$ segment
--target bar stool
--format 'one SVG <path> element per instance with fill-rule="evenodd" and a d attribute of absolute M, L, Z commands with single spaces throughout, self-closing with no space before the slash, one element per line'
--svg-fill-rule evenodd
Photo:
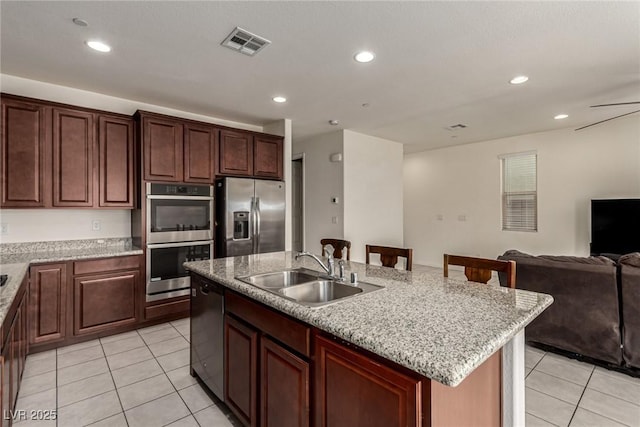
<path fill-rule="evenodd" d="M 448 265 L 465 266 L 465 275 L 469 281 L 477 282 L 486 284 L 491 279 L 492 271 L 502 272 L 507 275 L 507 286 L 515 290 L 516 284 L 516 265 L 515 261 L 508 261 L 489 259 L 461 256 L 444 254 L 444 277 L 448 277 Z"/>
<path fill-rule="evenodd" d="M 398 257 L 402 257 L 406 258 L 405 270 L 412 271 L 412 248 L 401 248 L 372 245 L 366 245 L 366 264 L 370 264 L 370 253 L 380 254 L 380 260 L 383 266 L 388 267 L 395 268 L 395 266 L 398 262 Z"/>
<path fill-rule="evenodd" d="M 350 260 L 350 252 L 351 242 L 347 240 L 335 239 L 329 238 L 321 239 L 321 244 L 322 246 L 321 253 L 323 256 L 325 252 L 325 246 L 328 245 L 332 246 L 334 250 L 333 255 L 334 258 L 342 259 L 343 257 L 342 251 L 346 248 L 346 261 Z"/>

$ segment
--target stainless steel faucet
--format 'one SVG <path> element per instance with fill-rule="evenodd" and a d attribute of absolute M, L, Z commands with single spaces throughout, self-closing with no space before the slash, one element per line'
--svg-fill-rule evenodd
<path fill-rule="evenodd" d="M 322 267 L 329 277 L 334 278 L 334 258 L 330 254 L 326 266 L 323 262 L 319 257 L 314 254 L 307 252 L 301 252 L 295 255 L 295 259 L 297 260 L 301 257 L 306 256 L 310 257 L 317 261 L 320 266 Z"/>

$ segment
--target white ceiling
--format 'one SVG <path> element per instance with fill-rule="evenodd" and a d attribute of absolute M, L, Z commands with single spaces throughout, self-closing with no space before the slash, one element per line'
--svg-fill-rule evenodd
<path fill-rule="evenodd" d="M 404 143 L 407 152 L 567 127 L 576 127 L 638 109 L 639 105 L 590 109 L 591 104 L 640 100 L 640 2 L 511 2 L 334 2 L 320 1 L 274 2 L 96 1 L 76 2 L 1 1 L 1 72 L 250 124 L 261 125 L 282 118 L 292 118 L 294 141 L 343 128 Z M 252 58 L 219 45 L 236 25 L 271 40 L 272 44 Z M 82 43 L 89 38 L 100 38 L 112 45 L 114 51 L 105 55 L 90 50 Z M 370 64 L 358 64 L 351 58 L 360 49 L 374 50 L 377 58 Z M 509 79 L 523 73 L 531 78 L 524 86 L 509 85 Z M 270 99 L 278 93 L 288 97 L 287 104 L 276 104 Z M 72 23 L 74 16 L 87 20 L 90 26 L 83 28 Z M 461 122 L 469 127 L 453 132 L 444 128 Z M 552 120 L 558 112 L 571 115 L 564 121 Z M 329 126 L 328 119 L 339 119 L 340 126 Z"/>

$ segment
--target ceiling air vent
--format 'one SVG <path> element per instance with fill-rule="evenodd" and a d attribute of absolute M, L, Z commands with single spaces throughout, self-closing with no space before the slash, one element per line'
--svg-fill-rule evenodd
<path fill-rule="evenodd" d="M 270 41 L 245 30 L 237 26 L 222 43 L 222 45 L 247 55 L 253 56 L 258 52 L 271 43 Z"/>

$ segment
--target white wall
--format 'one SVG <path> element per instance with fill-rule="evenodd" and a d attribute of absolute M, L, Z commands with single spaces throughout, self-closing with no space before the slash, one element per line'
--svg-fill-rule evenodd
<path fill-rule="evenodd" d="M 0 243 L 94 238 L 123 237 L 130 237 L 130 210 L 76 210 L 42 209 L 5 210 L 1 212 L 0 222 L 8 225 L 8 234 L 0 236 Z M 5 93 L 70 104 L 77 106 L 131 115 L 138 109 L 238 128 L 262 132 L 262 127 L 210 117 L 87 91 L 18 77 L 0 73 L 0 90 Z M 91 230 L 91 222 L 94 218 L 101 220 L 101 231 L 95 232 Z M 285 163 L 290 177 L 290 160 Z M 287 126 L 281 126 L 284 132 Z M 290 136 L 290 121 L 288 127 Z"/>
<path fill-rule="evenodd" d="M 365 262 L 365 245 L 370 244 L 403 247 L 403 146 L 399 143 L 346 130 L 344 130 L 344 239 L 351 241 L 351 260 Z"/>
<path fill-rule="evenodd" d="M 112 238 L 128 237 L 131 233 L 130 226 L 130 210 L 124 210 L 35 209 L 3 209 L 0 213 L 0 223 L 8 225 L 8 234 L 0 236 L 0 243 L 8 243 L 42 241 L 85 239 Z M 101 231 L 92 231 L 92 220 L 99 220 Z"/>
<path fill-rule="evenodd" d="M 590 198 L 640 198 L 640 120 L 634 116 L 620 119 L 577 132 L 571 129 L 531 134 L 406 155 L 404 162 L 404 227 L 405 245 L 414 248 L 414 262 L 441 267 L 443 252 L 494 258 L 509 248 L 536 254 L 588 255 L 590 238 Z M 538 153 L 538 232 L 514 232 L 501 230 L 500 164 L 498 155 L 533 150 Z M 465 215 L 466 221 L 459 221 L 459 215 Z"/>
<path fill-rule="evenodd" d="M 294 155 L 304 153 L 304 159 L 305 202 L 304 206 L 305 216 L 305 237 L 304 250 L 317 254 L 321 253 L 320 242 L 321 238 L 335 238 L 342 239 L 344 233 L 343 228 L 344 214 L 343 203 L 335 204 L 331 203 L 331 197 L 338 197 L 341 202 L 344 198 L 343 183 L 343 162 L 330 162 L 330 154 L 343 152 L 343 136 L 341 130 L 296 143 L 292 150 Z M 335 223 L 331 222 L 333 217 L 337 218 Z"/>

